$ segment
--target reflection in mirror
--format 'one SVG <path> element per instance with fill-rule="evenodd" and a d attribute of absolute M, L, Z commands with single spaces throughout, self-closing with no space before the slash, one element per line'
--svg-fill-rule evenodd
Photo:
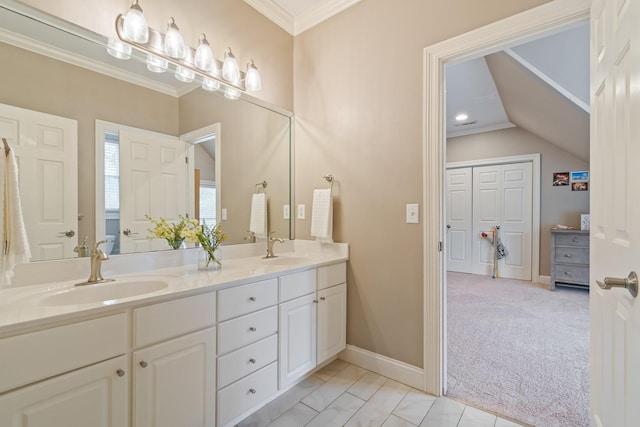
<path fill-rule="evenodd" d="M 96 120 L 170 136 L 177 141 L 180 134 L 189 154 L 194 142 L 185 140 L 184 136 L 215 123 L 221 126 L 216 138 L 215 165 L 216 216 L 229 238 L 225 244 L 243 243 L 249 227 L 249 209 L 255 182 L 269 181 L 270 228 L 280 237 L 291 238 L 291 222 L 283 219 L 283 205 L 290 205 L 290 113 L 247 96 L 235 102 L 178 81 L 171 75 L 153 75 L 147 71 L 144 60 L 117 61 L 106 53 L 104 38 L 79 27 L 61 29 L 15 13 L 2 4 L 0 11 L 0 55 L 11 60 L 2 62 L 3 83 L 0 87 L 0 104 L 65 119 L 75 124 L 76 154 L 64 154 L 64 166 L 58 165 L 56 180 L 47 178 L 40 181 L 65 193 L 54 196 L 53 188 L 42 190 L 51 213 L 44 221 L 50 229 L 48 238 L 36 219 L 25 218 L 28 233 L 44 237 L 41 243 L 32 244 L 33 260 L 54 259 L 79 256 L 73 250 L 87 235 L 89 243 L 108 235 L 113 236 L 115 252 L 126 251 L 124 230 L 146 236 L 147 230 L 123 226 L 122 203 L 125 197 L 136 198 L 133 187 L 122 182 L 123 176 L 118 176 L 120 197 L 110 201 L 109 207 L 121 209 L 113 228 L 107 231 L 107 219 L 114 214 L 105 209 L 106 199 L 97 196 L 96 190 L 105 186 L 105 163 L 96 163 Z M 189 196 L 185 212 L 196 217 L 194 176 L 188 168 L 184 194 Z M 37 194 L 25 176 L 26 154 L 22 153 L 20 183 L 22 195 Z M 77 188 L 57 186 L 63 178 L 74 178 Z M 22 210 L 35 215 L 37 203 L 29 201 Z M 55 132 L 40 132 L 41 140 L 51 143 Z M 16 135 L 12 146 L 34 138 Z M 136 250 L 154 250 L 139 239 Z M 211 192 L 211 180 L 206 179 L 205 191 Z M 110 135 L 100 135 L 101 147 Z M 50 157 L 45 160 L 53 166 L 57 157 Z M 68 208 L 64 221 L 59 211 Z M 193 151 L 194 163 L 201 150 Z M 118 145 L 122 143 L 122 134 L 118 133 Z M 112 181 L 117 178 L 112 174 L 106 178 Z M 64 143 L 65 150 L 73 146 Z M 3 126 L 1 132 L 10 134 Z M 202 175 L 205 167 L 198 167 Z M 100 164 L 101 173 L 95 171 Z"/>

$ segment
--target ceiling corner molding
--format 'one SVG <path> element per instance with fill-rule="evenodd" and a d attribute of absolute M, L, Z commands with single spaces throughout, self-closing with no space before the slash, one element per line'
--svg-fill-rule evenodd
<path fill-rule="evenodd" d="M 291 35 L 294 35 L 295 25 L 294 18 L 285 11 L 274 2 L 271 0 L 243 0 L 248 4 Z"/>
<path fill-rule="evenodd" d="M 359 2 L 361 0 L 330 0 L 328 1 L 322 2 L 316 7 L 308 10 L 296 17 L 295 21 L 294 36 L 299 34 L 309 29 L 323 21 L 343 11 Z"/>

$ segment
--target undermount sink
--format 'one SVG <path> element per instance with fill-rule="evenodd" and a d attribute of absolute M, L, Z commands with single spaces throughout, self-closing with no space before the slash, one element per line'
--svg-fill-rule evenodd
<path fill-rule="evenodd" d="M 305 257 L 285 256 L 278 256 L 274 258 L 262 258 L 261 260 L 264 264 L 279 265 L 292 265 L 305 263 L 310 261 L 310 259 Z"/>
<path fill-rule="evenodd" d="M 68 285 L 62 287 L 50 289 L 33 295 L 25 295 L 17 302 L 24 303 L 31 303 L 40 306 L 55 306 L 76 305 L 98 303 L 105 305 L 109 305 L 118 300 L 157 292 L 167 288 L 170 283 L 170 278 L 158 276 L 152 277 L 134 277 L 120 278 L 110 281 L 80 286 Z"/>

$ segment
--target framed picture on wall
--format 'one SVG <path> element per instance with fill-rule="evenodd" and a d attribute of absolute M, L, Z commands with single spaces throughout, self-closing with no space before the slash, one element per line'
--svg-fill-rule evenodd
<path fill-rule="evenodd" d="M 572 191 L 588 191 L 588 187 L 589 183 L 587 182 L 573 182 L 572 181 L 571 186 Z"/>
<path fill-rule="evenodd" d="M 570 179 L 571 177 L 571 183 L 582 182 L 589 182 L 589 171 L 572 171 L 571 174 Z"/>
<path fill-rule="evenodd" d="M 569 184 L 569 177 L 570 173 L 568 172 L 555 172 L 557 173 L 553 173 L 553 186 L 568 186 Z"/>

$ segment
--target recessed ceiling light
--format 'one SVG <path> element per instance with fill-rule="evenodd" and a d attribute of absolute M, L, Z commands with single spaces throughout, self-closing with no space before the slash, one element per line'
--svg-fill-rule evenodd
<path fill-rule="evenodd" d="M 468 119 L 468 115 L 463 113 L 461 114 L 459 114 L 454 118 L 458 121 L 463 121 Z"/>

